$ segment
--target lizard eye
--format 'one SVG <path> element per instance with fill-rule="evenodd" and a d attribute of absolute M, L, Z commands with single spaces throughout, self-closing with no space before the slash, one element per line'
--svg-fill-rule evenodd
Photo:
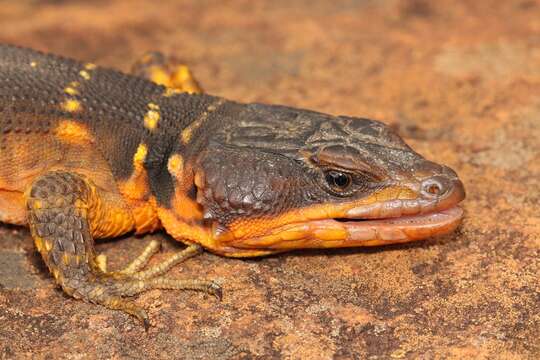
<path fill-rule="evenodd" d="M 350 174 L 339 171 L 334 170 L 330 170 L 325 173 L 325 179 L 331 189 L 337 192 L 343 192 L 349 189 L 352 183 L 352 177 Z"/>

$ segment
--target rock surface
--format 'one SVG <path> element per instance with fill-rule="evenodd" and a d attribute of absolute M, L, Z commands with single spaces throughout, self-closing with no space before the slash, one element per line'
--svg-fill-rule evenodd
<path fill-rule="evenodd" d="M 172 270 L 171 276 L 215 278 L 224 285 L 225 295 L 221 303 L 197 293 L 152 291 L 140 296 L 137 302 L 148 309 L 154 325 L 148 333 L 126 315 L 70 299 L 55 288 L 25 229 L 0 226 L 0 358 L 73 359 L 145 358 L 204 359 L 280 358 L 303 359 L 473 358 L 540 359 L 540 215 L 540 2 L 530 0 L 508 1 L 405 0 L 267 1 L 51 1 L 13 1 L 0 6 L 0 41 L 28 46 L 126 70 L 140 54 L 150 49 L 164 51 L 188 62 L 208 92 L 243 101 L 281 103 L 337 114 L 360 115 L 390 122 L 419 153 L 457 169 L 467 188 L 466 220 L 454 235 L 412 244 L 384 248 L 299 252 L 255 260 L 236 260 L 205 254 Z M 131 237 L 103 242 L 98 246 L 117 267 L 138 253 L 151 238 L 164 239 L 165 255 L 181 247 L 165 235 L 157 234 L 141 238 Z"/>

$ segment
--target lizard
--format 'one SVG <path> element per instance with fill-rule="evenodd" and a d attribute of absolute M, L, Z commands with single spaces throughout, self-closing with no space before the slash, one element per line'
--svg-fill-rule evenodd
<path fill-rule="evenodd" d="M 185 289 L 205 292 L 221 299 L 222 287 L 213 281 L 201 279 L 174 279 L 164 276 L 169 268 L 205 250 L 227 257 L 254 257 L 301 249 L 373 246 L 419 240 L 454 231 L 464 215 L 459 203 L 466 197 L 463 184 L 453 169 L 425 159 L 405 143 L 388 125 L 375 120 L 327 114 L 280 105 L 242 103 L 203 93 L 187 66 L 171 64 L 159 53 L 150 53 L 137 62 L 130 74 L 84 62 L 11 45 L 0 46 L 0 222 L 28 226 L 37 249 L 58 286 L 71 297 L 128 313 L 142 322 L 147 330 L 151 323 L 146 311 L 129 298 L 149 289 Z M 94 239 L 116 237 L 127 233 L 144 234 L 162 229 L 187 247 L 154 266 L 146 268 L 151 257 L 159 250 L 159 243 L 152 240 L 142 253 L 121 270 L 108 271 L 106 256 L 96 254 Z"/>

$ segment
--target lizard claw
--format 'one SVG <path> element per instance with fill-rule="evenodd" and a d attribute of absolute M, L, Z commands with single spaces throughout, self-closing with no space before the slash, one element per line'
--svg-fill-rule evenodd
<path fill-rule="evenodd" d="M 214 282 L 211 282 L 208 287 L 207 292 L 215 297 L 216 297 L 217 300 L 221 302 L 223 297 L 223 291 L 221 287 L 221 286 Z"/>

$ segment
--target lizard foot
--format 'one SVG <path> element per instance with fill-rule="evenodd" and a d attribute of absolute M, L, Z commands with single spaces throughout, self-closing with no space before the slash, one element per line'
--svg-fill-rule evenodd
<path fill-rule="evenodd" d="M 114 287 L 114 293 L 121 296 L 132 296 L 150 289 L 164 289 L 187 290 L 201 291 L 214 296 L 221 301 L 222 297 L 222 289 L 218 284 L 212 281 L 192 279 L 172 279 L 161 276 L 171 269 L 174 266 L 189 258 L 201 253 L 203 249 L 198 245 L 194 244 L 189 246 L 185 249 L 171 256 L 162 262 L 145 270 L 142 270 L 146 265 L 150 259 L 160 248 L 160 242 L 153 240 L 149 244 L 139 256 L 131 262 L 123 269 L 116 272 L 107 272 L 106 276 L 116 280 Z M 142 322 L 147 330 L 149 326 L 148 317 L 143 309 L 135 309 L 132 311 L 130 303 L 125 302 L 117 308 L 135 316 Z"/>
<path fill-rule="evenodd" d="M 147 330 L 150 325 L 149 318 L 145 310 L 125 298 L 152 289 L 183 289 L 201 291 L 211 294 L 220 299 L 222 294 L 220 286 L 211 281 L 187 279 L 172 279 L 161 276 L 173 266 L 201 252 L 200 245 L 191 245 L 161 263 L 146 270 L 142 270 L 160 246 L 156 241 L 150 243 L 142 254 L 120 271 L 106 272 L 106 258 L 95 254 L 92 234 L 103 230 L 101 226 L 110 218 L 121 217 L 120 210 L 107 203 L 104 196 L 100 196 L 100 190 L 89 180 L 77 174 L 67 172 L 53 171 L 38 178 L 26 194 L 28 222 L 37 248 L 56 281 L 66 293 L 78 299 L 123 311 L 134 316 L 142 322 Z"/>

